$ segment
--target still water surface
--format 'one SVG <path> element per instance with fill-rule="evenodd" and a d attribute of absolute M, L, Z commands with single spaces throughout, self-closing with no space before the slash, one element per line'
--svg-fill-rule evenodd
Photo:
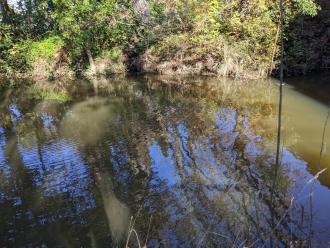
<path fill-rule="evenodd" d="M 0 141 L 0 247 L 125 247 L 129 235 L 129 247 L 136 247 L 147 243 L 147 247 L 267 247 L 273 244 L 282 248 L 289 245 L 299 246 L 328 247 L 330 239 L 330 151 L 327 147 L 330 142 L 330 123 L 325 127 L 324 148 L 320 158 L 323 132 L 328 110 L 325 98 L 320 99 L 316 93 L 308 96 L 300 92 L 299 79 L 284 87 L 283 146 L 275 196 L 271 205 L 271 188 L 274 169 L 274 142 L 276 137 L 277 91 L 277 82 L 273 80 L 244 82 L 206 78 L 167 79 L 147 76 L 134 78 L 99 79 L 92 82 L 77 82 L 71 90 L 72 100 L 66 102 L 54 100 L 37 100 L 23 89 L 18 92 L 4 91 L 1 98 Z M 314 176 L 325 167 L 329 169 L 313 180 Z"/>

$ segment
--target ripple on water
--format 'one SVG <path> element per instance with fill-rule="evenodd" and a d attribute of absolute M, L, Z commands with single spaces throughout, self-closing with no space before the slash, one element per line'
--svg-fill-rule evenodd
<path fill-rule="evenodd" d="M 95 206 L 90 190 L 90 185 L 93 184 L 89 165 L 84 160 L 75 144 L 64 139 L 50 142 L 47 144 L 40 147 L 35 146 L 29 149 L 20 147 L 20 151 L 24 165 L 33 175 L 34 184 L 38 186 L 40 193 L 46 196 L 55 196 L 60 194 L 67 193 L 69 197 L 77 198 L 81 199 L 79 208 L 90 208 Z"/>

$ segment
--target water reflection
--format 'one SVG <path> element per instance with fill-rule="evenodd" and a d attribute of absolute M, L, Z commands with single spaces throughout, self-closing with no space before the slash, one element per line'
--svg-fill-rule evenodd
<path fill-rule="evenodd" d="M 179 85 L 171 79 L 148 77 L 144 78 L 118 78 L 110 80 L 100 79 L 93 85 L 83 81 L 73 94 L 73 101 L 65 103 L 56 101 L 39 101 L 8 93 L 1 105 L 0 152 L 0 239 L 3 246 L 114 247 L 124 247 L 132 225 L 142 244 L 147 240 L 147 247 L 173 247 L 268 246 L 272 235 L 278 246 L 313 244 L 326 244 L 330 239 L 327 229 L 329 224 L 321 220 L 330 216 L 324 211 L 330 202 L 323 197 L 330 196 L 329 190 L 316 181 L 313 186 L 316 190 L 312 210 L 309 199 L 310 185 L 306 184 L 313 177 L 306 171 L 307 163 L 297 158 L 288 150 L 284 149 L 275 204 L 270 207 L 270 187 L 274 157 L 272 141 L 275 115 L 274 102 L 276 91 L 272 82 L 231 82 L 205 78 L 174 79 L 180 81 Z M 275 210 L 277 229 L 271 230 L 271 209 Z M 135 248 L 138 242 L 132 234 L 128 245 Z M 309 214 L 316 209 L 322 209 L 313 216 Z"/>
<path fill-rule="evenodd" d="M 290 86 L 286 86 L 286 96 L 284 100 L 284 110 L 286 114 L 286 119 L 285 117 L 286 125 L 291 129 L 295 134 L 294 143 L 291 139 L 287 141 L 289 147 L 293 148 L 296 154 L 309 163 L 309 168 L 312 173 L 315 174 L 320 170 L 324 168 L 329 168 L 320 177 L 320 181 L 325 185 L 330 186 L 330 153 L 326 146 L 330 143 L 330 124 L 326 124 L 327 115 L 330 107 L 314 99 L 302 96 L 296 89 Z M 324 149 L 320 159 L 320 154 L 322 143 L 323 131 L 324 133 Z"/>

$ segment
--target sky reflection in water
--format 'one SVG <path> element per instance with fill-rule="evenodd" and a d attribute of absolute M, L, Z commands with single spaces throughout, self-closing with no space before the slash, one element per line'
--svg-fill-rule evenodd
<path fill-rule="evenodd" d="M 274 157 L 273 141 L 275 129 L 276 98 L 275 83 L 265 82 L 263 87 L 239 83 L 240 89 L 233 92 L 224 89 L 229 85 L 216 79 L 187 79 L 192 85 L 182 84 L 178 86 L 161 83 L 157 78 L 99 80 L 97 93 L 87 85 L 72 102 L 40 101 L 26 98 L 22 95 L 12 95 L 2 103 L 0 138 L 0 236 L 1 246 L 98 247 L 124 246 L 132 215 L 134 219 L 134 227 L 142 242 L 148 237 L 148 247 L 213 247 L 233 245 L 270 246 L 270 235 L 279 247 L 293 243 L 324 245 L 330 240 L 329 223 L 330 194 L 329 189 L 318 182 L 304 186 L 313 176 L 309 174 L 307 162 L 296 157 L 293 145 L 283 150 L 282 167 L 279 174 L 278 189 L 274 206 L 270 206 L 270 189 Z M 313 200 L 313 218 L 310 217 L 309 193 L 313 184 L 315 190 Z M 276 231 L 272 232 L 270 209 L 274 209 L 277 226 Z M 295 129 L 286 132 L 287 140 L 295 135 Z M 130 247 L 137 246 L 136 238 L 132 237 Z M 292 196 L 296 197 L 291 207 Z"/>

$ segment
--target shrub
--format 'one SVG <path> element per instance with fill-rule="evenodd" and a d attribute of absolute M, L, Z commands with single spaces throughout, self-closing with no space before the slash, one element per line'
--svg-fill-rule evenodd
<path fill-rule="evenodd" d="M 35 62 L 39 59 L 43 59 L 47 61 L 48 62 L 52 62 L 57 53 L 58 53 L 63 46 L 63 42 L 60 37 L 56 36 L 51 36 L 49 37 L 44 39 L 40 41 L 28 41 L 28 45 L 26 53 L 26 58 L 29 64 L 33 64 Z"/>
<path fill-rule="evenodd" d="M 42 64 L 46 64 L 51 65 L 56 55 L 60 50 L 62 48 L 63 44 L 62 40 L 57 36 L 51 36 L 40 41 L 34 41 L 29 39 L 13 44 L 9 50 L 6 59 L 9 69 L 20 72 L 31 72 L 34 68 L 40 66 L 34 63 L 40 63 L 42 60 Z"/>
<path fill-rule="evenodd" d="M 95 58 L 95 66 L 96 72 L 97 74 L 106 75 L 117 74 L 126 72 L 125 58 L 121 49 L 117 47 L 116 47 L 109 50 L 105 50 L 101 52 L 99 56 Z M 90 69 L 88 69 L 85 74 L 88 76 L 91 74 Z"/>

